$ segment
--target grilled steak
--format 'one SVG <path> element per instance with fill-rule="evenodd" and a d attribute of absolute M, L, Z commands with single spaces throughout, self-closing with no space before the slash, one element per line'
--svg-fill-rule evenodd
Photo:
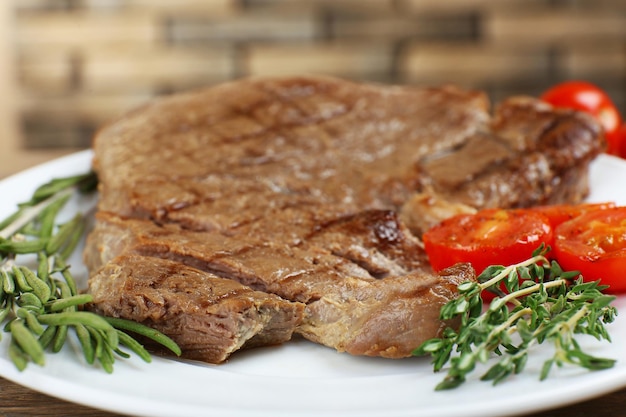
<path fill-rule="evenodd" d="M 85 259 L 91 271 L 90 292 L 110 278 L 103 272 L 119 259 L 164 259 L 200 270 L 305 307 L 299 319 L 297 307 L 290 306 L 291 329 L 312 340 L 354 354 L 404 358 L 425 339 L 436 336 L 446 324 L 437 319 L 440 306 L 454 296 L 457 283 L 474 277 L 472 269 L 463 264 L 438 274 L 432 273 L 418 238 L 420 231 L 441 214 L 492 206 L 509 207 L 579 201 L 587 192 L 587 166 L 604 147 L 599 128 L 591 119 L 579 113 L 557 110 L 530 98 L 513 98 L 499 105 L 491 118 L 485 95 L 450 87 L 421 89 L 360 84 L 330 78 L 304 77 L 300 78 L 248 79 L 161 99 L 109 125 L 96 135 L 94 166 L 99 175 L 101 196 L 96 228 L 89 238 Z M 124 294 L 132 290 L 119 286 L 122 296 L 105 301 L 116 313 L 139 320 Z M 440 200 L 438 215 L 425 220 L 414 211 L 424 205 L 424 194 Z M 208 292 L 208 286 L 189 277 L 189 286 Z M 186 331 L 163 326 L 174 335 Z"/>

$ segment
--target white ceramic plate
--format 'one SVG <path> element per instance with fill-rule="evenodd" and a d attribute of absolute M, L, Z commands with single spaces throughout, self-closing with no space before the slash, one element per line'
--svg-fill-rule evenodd
<path fill-rule="evenodd" d="M 620 316 L 609 328 L 614 343 L 598 342 L 590 338 L 581 338 L 581 344 L 595 355 L 617 359 L 616 367 L 604 371 L 590 372 L 572 367 L 557 368 L 545 382 L 538 381 L 541 363 L 553 353 L 548 346 L 540 347 L 528 364 L 526 372 L 495 387 L 478 380 L 479 372 L 460 388 L 445 392 L 432 391 L 444 374 L 434 374 L 427 358 L 398 360 L 352 357 L 299 339 L 277 347 L 264 348 L 238 353 L 226 364 L 215 366 L 157 358 L 149 365 L 137 359 L 117 361 L 112 375 L 85 365 L 69 346 L 58 355 L 48 355 L 46 367 L 31 365 L 23 372 L 18 372 L 7 358 L 7 336 L 0 343 L 0 375 L 26 387 L 73 402 L 118 413 L 146 416 L 216 416 L 248 417 L 277 416 L 304 417 L 321 415 L 346 417 L 441 416 L 492 416 L 517 415 L 565 405 L 601 395 L 626 386 L 626 317 Z M 13 211 L 16 203 L 28 199 L 35 187 L 51 178 L 88 171 L 91 156 L 90 152 L 82 152 L 34 168 L 0 182 L 0 219 Z M 602 155 L 592 166 L 592 193 L 589 200 L 626 203 L 626 162 Z M 92 201 L 71 201 L 72 209 L 87 210 L 94 205 Z M 77 259 L 73 267 L 79 277 L 85 278 L 85 270 Z M 626 309 L 626 296 L 621 296 L 615 304 L 620 311 Z"/>

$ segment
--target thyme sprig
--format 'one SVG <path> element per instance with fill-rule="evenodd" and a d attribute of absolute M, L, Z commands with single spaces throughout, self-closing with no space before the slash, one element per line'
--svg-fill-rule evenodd
<path fill-rule="evenodd" d="M 499 359 L 482 375 L 481 380 L 492 381 L 494 385 L 501 382 L 511 375 L 523 372 L 532 348 L 545 342 L 553 342 L 555 354 L 544 362 L 539 378 L 545 380 L 553 366 L 571 364 L 592 370 L 608 369 L 614 365 L 616 360 L 596 357 L 584 352 L 574 335 L 579 334 L 588 334 L 599 340 L 611 340 L 604 324 L 613 322 L 618 312 L 611 304 L 615 297 L 603 294 L 605 287 L 598 282 L 584 282 L 579 272 L 564 272 L 557 262 L 548 260 L 546 256 L 549 249 L 542 246 L 527 260 L 516 265 L 487 267 L 478 277 L 477 282 L 464 282 L 458 286 L 459 297 L 442 306 L 440 317 L 444 320 L 460 320 L 460 325 L 457 331 L 449 327 L 443 332 L 442 337 L 428 340 L 412 353 L 417 356 L 429 354 L 433 359 L 433 367 L 436 372 L 441 370 L 449 363 L 447 375 L 434 389 L 441 390 L 456 388 L 465 382 L 467 377 L 479 363 L 485 363 L 495 357 Z M 484 309 L 481 292 L 486 289 L 496 294 L 489 306 Z"/>
<path fill-rule="evenodd" d="M 18 210 L 0 223 L 0 323 L 5 323 L 4 331 L 10 333 L 11 340 L 8 349 L 9 356 L 19 370 L 25 369 L 29 362 L 44 366 L 45 362 L 45 352 L 59 352 L 67 342 L 69 333 L 73 331 L 82 349 L 85 361 L 89 364 L 99 363 L 106 372 L 111 373 L 116 358 L 128 358 L 131 351 L 147 362 L 152 361 L 149 352 L 127 332 L 149 338 L 180 356 L 180 348 L 170 338 L 150 328 L 128 320 L 106 318 L 82 309 L 85 304 L 92 302 L 92 295 L 80 293 L 67 261 L 78 245 L 84 233 L 85 217 L 79 213 L 66 222 L 58 225 L 57 218 L 63 208 L 74 194 L 92 192 L 97 186 L 97 176 L 91 172 L 86 174 L 53 180 L 41 186 L 35 191 L 30 200 L 18 205 Z M 31 268 L 21 259 L 30 256 L 37 267 Z"/>

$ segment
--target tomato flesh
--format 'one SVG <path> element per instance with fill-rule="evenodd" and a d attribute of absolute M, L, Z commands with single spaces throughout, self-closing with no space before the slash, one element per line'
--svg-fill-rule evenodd
<path fill-rule="evenodd" d="M 626 291 L 626 207 L 617 207 L 603 210 L 589 212 L 563 223 L 555 229 L 554 255 L 563 269 L 580 271 L 586 281 L 594 281 L 600 279 L 602 284 L 611 286 L 607 291 L 613 293 Z"/>
<path fill-rule="evenodd" d="M 533 251 L 543 244 L 551 244 L 553 237 L 553 230 L 546 216 L 539 213 L 508 210 L 489 209 L 482 210 L 475 214 L 459 215 L 446 220 L 426 232 L 423 236 L 424 245 L 431 264 L 436 271 L 440 270 L 460 262 L 470 262 L 478 274 L 486 268 L 491 265 L 507 265 L 520 262 L 531 257 Z"/>
<path fill-rule="evenodd" d="M 598 210 L 602 210 L 615 207 L 615 203 L 611 202 L 605 202 L 601 203 L 564 204 L 541 206 L 534 207 L 529 209 L 520 209 L 539 213 L 547 217 L 552 228 L 554 229 L 563 222 L 573 219 L 585 213 Z"/>

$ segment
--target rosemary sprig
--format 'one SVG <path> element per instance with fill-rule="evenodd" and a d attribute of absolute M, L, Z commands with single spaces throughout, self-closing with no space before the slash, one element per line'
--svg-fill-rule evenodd
<path fill-rule="evenodd" d="M 541 381 L 545 379 L 554 365 L 573 364 L 591 370 L 607 369 L 614 365 L 615 360 L 595 357 L 584 352 L 574 337 L 575 334 L 588 334 L 599 340 L 611 340 L 604 325 L 612 322 L 617 314 L 616 309 L 609 304 L 616 298 L 602 293 L 605 287 L 596 282 L 584 282 L 578 272 L 564 272 L 555 260 L 551 262 L 545 257 L 550 248 L 539 247 L 530 259 L 516 265 L 489 267 L 479 275 L 477 282 L 466 282 L 458 285 L 459 297 L 442 306 L 440 317 L 444 320 L 461 319 L 458 331 L 448 327 L 441 337 L 428 340 L 412 353 L 416 356 L 430 354 L 433 359 L 434 371 L 440 371 L 449 362 L 448 375 L 436 386 L 436 390 L 452 389 L 462 384 L 479 363 L 485 363 L 494 356 L 499 358 L 482 376 L 481 380 L 492 381 L 494 385 L 513 375 L 523 371 L 532 348 L 537 345 L 549 341 L 554 344 L 554 355 L 544 362 L 540 376 Z M 481 293 L 484 288 L 498 295 L 485 310 Z"/>
<path fill-rule="evenodd" d="M 84 232 L 85 220 L 83 214 L 77 214 L 68 222 L 57 224 L 57 215 L 73 195 L 96 190 L 97 176 L 91 172 L 87 174 L 51 180 L 37 189 L 30 200 L 18 205 L 17 211 L 0 222 L 0 323 L 5 323 L 4 331 L 10 333 L 11 339 L 8 350 L 9 356 L 19 370 L 24 370 L 30 361 L 40 365 L 45 365 L 45 351 L 59 352 L 67 341 L 69 332 L 75 333 L 88 364 L 98 363 L 108 373 L 113 372 L 113 364 L 116 357 L 126 358 L 130 355 L 121 348 L 126 348 L 147 362 L 152 361 L 149 352 L 125 331 L 150 338 L 180 356 L 180 348 L 168 337 L 150 328 L 128 320 L 104 318 L 94 313 L 83 310 L 83 306 L 93 300 L 90 294 L 79 294 L 69 266 L 65 263 L 79 243 Z M 36 257 L 37 267 L 32 269 L 21 263 L 21 258 L 27 256 Z"/>

